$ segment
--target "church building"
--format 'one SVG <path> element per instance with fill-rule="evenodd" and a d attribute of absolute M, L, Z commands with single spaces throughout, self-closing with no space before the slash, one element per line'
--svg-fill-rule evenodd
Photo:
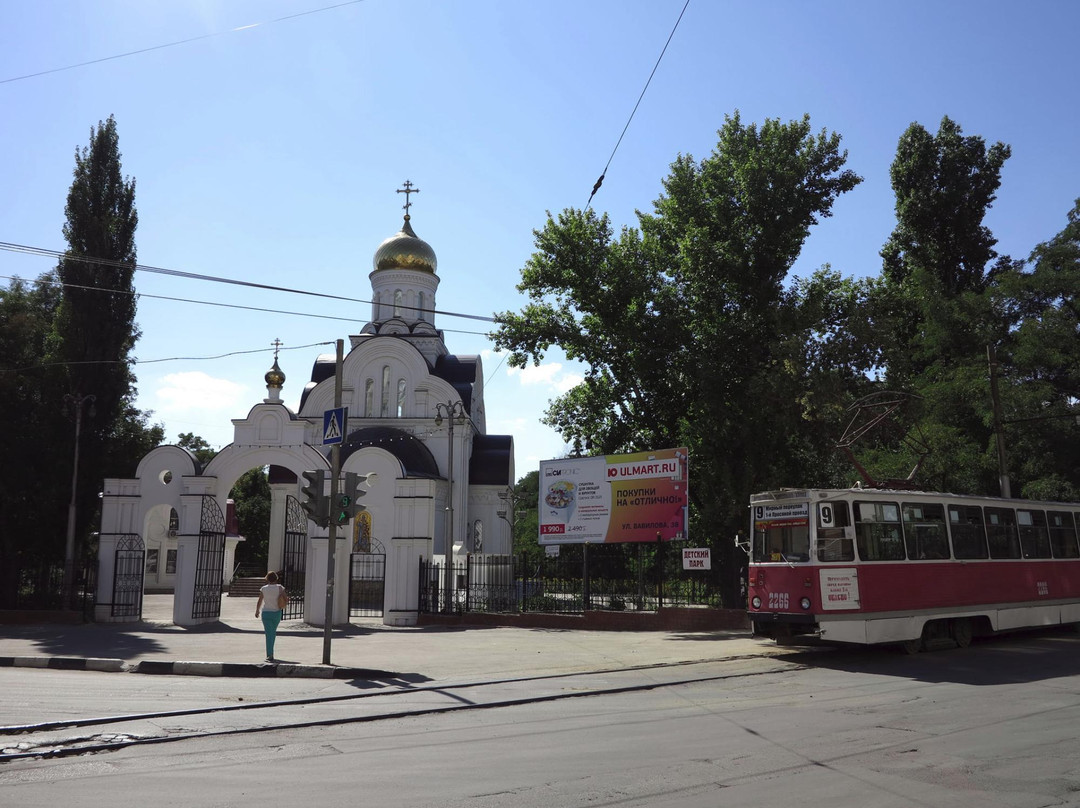
<path fill-rule="evenodd" d="M 510 554 L 511 528 L 504 518 L 506 494 L 515 481 L 512 436 L 487 434 L 481 357 L 452 355 L 438 326 L 436 297 L 440 281 L 434 249 L 412 230 L 409 196 L 416 190 L 406 181 L 402 229 L 377 246 L 371 273 L 371 321 L 347 339 L 342 366 L 342 403 L 348 419 L 339 425 L 341 473 L 376 474 L 361 502 L 366 509 L 337 530 L 333 622 L 346 623 L 349 612 L 351 558 L 373 555 L 385 557 L 386 623 L 411 622 L 421 557 L 441 563 L 449 552 L 458 564 L 468 554 Z M 99 550 L 97 620 L 138 620 L 148 557 L 167 562 L 153 564 L 154 587 L 174 589 L 174 623 L 195 624 L 218 619 L 222 586 L 231 577 L 236 537 L 226 530 L 229 492 L 239 477 L 252 468 L 268 467 L 272 497 L 268 569 L 281 572 L 294 601 L 294 616 L 319 625 L 324 619 L 327 588 L 328 530 L 311 523 L 300 506 L 304 470 L 322 470 L 330 477 L 330 447 L 324 443 L 324 413 L 335 408 L 335 354 L 318 356 L 294 411 L 281 398 L 287 382 L 276 352 L 273 366 L 265 377 L 267 395 L 242 418 L 233 420 L 234 439 L 203 467 L 189 451 L 177 446 L 160 446 L 142 458 L 134 478 L 105 480 Z"/>

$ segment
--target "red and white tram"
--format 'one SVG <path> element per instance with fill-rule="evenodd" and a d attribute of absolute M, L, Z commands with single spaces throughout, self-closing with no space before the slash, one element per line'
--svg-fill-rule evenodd
<path fill-rule="evenodd" d="M 751 496 L 752 538 L 748 576 L 748 609 L 756 634 L 782 640 L 806 634 L 831 642 L 865 644 L 900 643 L 913 652 L 942 640 L 966 647 L 972 636 L 1019 628 L 1080 623 L 1080 505 L 900 490 L 850 488 L 845 490 L 786 489 Z"/>

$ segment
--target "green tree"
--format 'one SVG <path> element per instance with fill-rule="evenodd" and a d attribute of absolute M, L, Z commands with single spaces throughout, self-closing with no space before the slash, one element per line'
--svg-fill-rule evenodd
<path fill-rule="evenodd" d="M 518 480 L 512 490 L 510 500 L 507 504 L 507 510 L 513 509 L 514 516 L 511 521 L 513 528 L 513 538 L 512 551 L 515 555 L 524 556 L 533 561 L 544 555 L 544 549 L 539 546 L 539 522 L 538 518 L 539 472 L 534 469 Z"/>
<path fill-rule="evenodd" d="M 179 433 L 176 445 L 189 451 L 194 455 L 200 464 L 204 467 L 212 460 L 216 452 L 206 440 L 201 437 L 190 433 Z"/>
<path fill-rule="evenodd" d="M 945 116 L 935 136 L 915 122 L 902 135 L 889 173 L 896 198 L 897 225 L 882 250 L 883 270 L 880 282 L 874 285 L 868 309 L 877 328 L 886 388 L 912 394 L 914 405 L 900 419 L 901 432 L 915 429 L 930 449 L 917 477 L 928 487 L 959 492 L 996 493 L 997 477 L 994 456 L 986 345 L 1000 341 L 1010 326 L 1002 307 L 994 305 L 995 279 L 1011 265 L 994 250 L 996 240 L 983 222 L 1000 186 L 1002 165 L 1010 156 L 1010 147 L 999 142 L 988 147 L 980 136 L 964 136 L 959 125 Z M 882 441 L 867 454 L 877 464 L 905 476 L 919 458 L 899 444 Z"/>
<path fill-rule="evenodd" d="M 59 300 L 58 287 L 45 275 L 32 285 L 17 278 L 0 291 L 0 417 L 6 426 L 4 444 L 6 461 L 0 468 L 0 608 L 13 608 L 20 567 L 53 560 L 45 549 L 55 551 L 64 535 L 67 499 L 70 492 L 70 455 L 66 453 L 68 425 L 62 413 L 63 390 L 56 375 L 40 362 Z M 52 542 L 41 541 L 42 536 L 54 537 Z"/>
<path fill-rule="evenodd" d="M 993 291 L 996 308 L 1004 314 L 1010 326 L 998 349 L 1002 370 L 1001 386 L 1008 462 L 1016 493 L 1030 498 L 1080 501 L 1080 422 L 1080 286 L 1080 199 L 1068 213 L 1066 227 L 1053 238 L 1035 247 L 1026 263 L 1016 262 L 1001 274 Z"/>
<path fill-rule="evenodd" d="M 908 388 L 914 377 L 938 363 L 982 353 L 995 326 L 982 296 L 990 280 L 990 269 L 998 256 L 994 248 L 996 240 L 983 222 L 1000 186 L 1002 165 L 1012 155 L 1009 146 L 998 142 L 988 148 L 980 136 L 964 136 L 958 124 L 945 116 L 935 136 L 915 122 L 902 134 L 890 172 L 896 203 L 897 225 L 882 250 L 884 291 L 891 306 L 892 323 L 883 345 L 889 385 L 895 389 Z"/>
<path fill-rule="evenodd" d="M 783 284 L 812 226 L 830 213 L 835 199 L 861 182 L 845 165 L 838 134 L 812 133 L 810 120 L 744 125 L 737 114 L 726 119 L 713 154 L 699 163 L 689 156 L 677 157 L 650 214 L 638 212 L 639 229 L 623 228 L 616 237 L 606 216 L 569 208 L 535 234 L 537 250 L 524 267 L 519 288 L 531 301 L 520 313 L 499 313 L 495 343 L 511 351 L 511 365 L 539 362 L 552 344 L 587 365 L 585 381 L 551 405 L 545 420 L 578 448 L 603 453 L 687 445 L 691 452 L 691 535 L 732 535 L 743 525 L 749 494 L 757 488 L 827 476 L 833 459 L 814 463 L 823 456 L 803 427 L 822 410 L 810 405 L 805 390 L 812 379 L 832 388 L 858 383 L 849 378 L 853 362 L 829 369 L 820 363 L 837 333 L 814 322 L 825 298 L 848 312 L 863 291 L 826 270 L 789 289 Z M 725 602 L 736 603 L 738 589 L 731 541 L 724 547 Z"/>
<path fill-rule="evenodd" d="M 234 500 L 240 535 L 245 536 L 245 542 L 237 547 L 237 561 L 266 564 L 268 556 L 268 545 L 271 509 L 271 495 L 268 476 L 264 468 L 256 468 L 244 473 L 234 485 L 229 496 Z"/>
<path fill-rule="evenodd" d="M 122 176 L 116 121 L 112 117 L 91 129 L 90 145 L 76 150 L 74 176 L 65 207 L 66 221 L 62 231 L 69 245 L 55 272 L 63 286 L 47 349 L 47 359 L 62 366 L 63 384 L 68 395 L 79 401 L 93 395 L 92 407 L 84 403 L 80 448 L 77 536 L 86 535 L 103 477 L 130 473 L 130 458 L 109 450 L 109 441 L 119 433 L 118 426 L 131 412 L 135 393 L 130 352 L 139 333 L 134 322 L 136 306 L 132 281 L 136 259 L 135 235 L 138 219 L 134 204 L 135 182 Z M 134 443 L 140 448 L 153 441 L 154 435 L 145 435 Z"/>

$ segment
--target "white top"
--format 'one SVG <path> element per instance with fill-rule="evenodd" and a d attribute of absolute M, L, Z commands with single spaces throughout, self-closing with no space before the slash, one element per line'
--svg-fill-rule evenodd
<path fill-rule="evenodd" d="M 263 598 L 262 611 L 279 611 L 278 604 L 279 595 L 285 591 L 281 584 L 273 583 L 269 583 L 261 587 L 260 592 Z"/>

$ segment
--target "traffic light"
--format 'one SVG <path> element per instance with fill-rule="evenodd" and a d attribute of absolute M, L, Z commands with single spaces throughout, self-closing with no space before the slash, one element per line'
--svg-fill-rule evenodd
<path fill-rule="evenodd" d="M 311 521 L 322 527 L 326 527 L 329 523 L 327 498 L 324 493 L 325 470 L 309 470 L 301 472 L 308 483 L 301 489 L 303 499 L 301 506 Z"/>
<path fill-rule="evenodd" d="M 363 475 L 347 471 L 344 476 L 343 490 L 337 497 L 334 513 L 334 519 L 337 525 L 344 525 L 358 514 L 367 508 L 358 501 L 368 492 L 359 487 L 366 483 L 370 486 L 376 479 L 375 472 Z"/>

